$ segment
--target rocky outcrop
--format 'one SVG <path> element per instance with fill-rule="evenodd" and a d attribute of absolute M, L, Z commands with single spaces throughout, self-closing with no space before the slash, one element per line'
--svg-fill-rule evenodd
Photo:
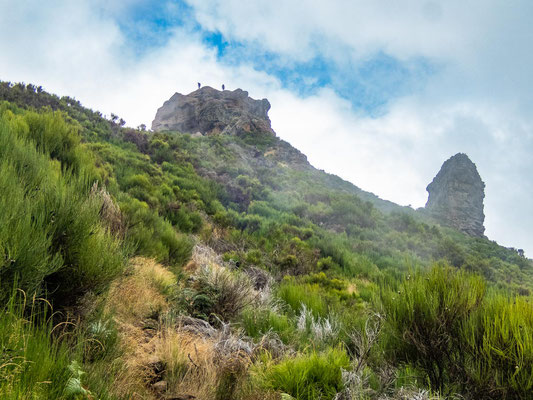
<path fill-rule="evenodd" d="M 307 178 L 326 188 L 356 195 L 385 212 L 398 211 L 407 212 L 406 208 L 384 200 L 371 193 L 367 192 L 340 178 L 316 169 L 308 162 L 307 157 L 289 143 L 278 138 L 272 129 L 268 113 L 270 105 L 267 99 L 255 100 L 249 97 L 247 92 L 240 89 L 233 91 L 221 91 L 208 87 L 203 87 L 187 95 L 176 93 L 159 108 L 152 124 L 152 130 L 156 131 L 175 130 L 196 137 L 205 157 L 210 161 L 205 169 L 200 161 L 195 167 L 200 174 L 225 186 L 231 201 L 246 208 L 251 200 L 250 190 L 237 184 L 231 170 L 271 172 L 278 175 L 286 169 L 291 169 L 305 173 Z M 233 161 L 215 157 L 210 153 L 209 139 L 200 136 L 222 134 L 243 136 L 245 141 L 229 141 L 225 144 L 233 155 Z M 234 168 L 227 168 L 231 164 Z"/>
<path fill-rule="evenodd" d="M 249 97 L 247 92 L 240 89 L 232 91 L 227 90 L 221 91 L 205 86 L 187 95 L 176 93 L 159 108 L 152 124 L 152 131 L 174 130 L 186 133 L 208 135 L 218 134 L 243 135 L 249 133 L 265 133 L 274 135 L 268 115 L 270 104 L 267 99 L 255 100 Z"/>
<path fill-rule="evenodd" d="M 443 225 L 455 228 L 472 236 L 482 237 L 485 229 L 483 225 L 484 220 L 483 203 L 485 186 L 474 163 L 470 160 L 466 154 L 459 153 L 444 162 L 439 172 L 433 180 L 427 187 L 429 197 L 425 208 L 428 213 Z"/>

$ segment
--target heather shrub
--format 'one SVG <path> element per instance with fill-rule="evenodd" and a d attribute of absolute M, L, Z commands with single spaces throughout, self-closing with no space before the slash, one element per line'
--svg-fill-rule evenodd
<path fill-rule="evenodd" d="M 382 295 L 387 317 L 388 335 L 387 335 L 389 354 L 394 356 L 394 361 L 408 363 L 425 371 L 433 387 L 441 391 L 450 390 L 453 386 L 465 384 L 466 354 L 465 342 L 461 339 L 464 325 L 481 304 L 485 291 L 485 285 L 482 278 L 441 265 L 435 265 L 427 274 L 417 273 L 410 276 L 401 284 L 397 292 L 389 292 Z"/>
<path fill-rule="evenodd" d="M 418 273 L 403 282 L 398 293 L 388 293 L 383 296 L 385 306 L 388 312 L 386 341 L 389 347 L 389 354 L 394 355 L 394 361 L 410 364 L 426 373 L 433 388 L 444 394 L 459 392 L 477 398 L 523 399 L 529 396 L 533 387 L 533 338 L 530 334 L 533 330 L 533 308 L 530 298 L 524 297 L 511 298 L 506 294 L 493 290 L 486 296 L 483 279 L 478 276 L 448 267 L 436 265 L 426 274 Z"/>
<path fill-rule="evenodd" d="M 533 388 L 533 333 L 533 305 L 530 298 L 519 297 L 511 298 L 501 294 L 491 294 L 484 302 L 483 306 L 466 323 L 462 333 L 462 339 L 465 343 L 465 347 L 469 356 L 468 363 L 468 374 L 470 381 L 470 391 L 479 398 L 484 397 L 515 399 L 524 399 L 531 395 Z"/>
<path fill-rule="evenodd" d="M 126 251 L 118 238 L 102 225 L 100 215 L 103 199 L 87 195 L 93 182 L 85 167 L 69 168 L 68 163 L 62 167 L 59 161 L 50 159 L 46 151 L 54 151 L 60 159 L 69 159 L 66 155 L 76 151 L 76 140 L 72 140 L 66 148 L 55 144 L 58 139 L 47 131 L 51 129 L 64 129 L 68 138 L 75 134 L 62 125 L 57 114 L 47 113 L 41 115 L 30 113 L 32 123 L 27 123 L 25 117 L 5 112 L 0 119 L 0 181 L 3 189 L 0 196 L 0 284 L 3 288 L 4 299 L 9 287 L 16 281 L 18 286 L 29 293 L 40 292 L 45 289 L 53 293 L 54 301 L 64 304 L 75 300 L 77 296 L 89 290 L 100 291 L 107 285 L 110 279 L 121 271 Z"/>
<path fill-rule="evenodd" d="M 267 389 L 285 393 L 298 400 L 304 400 L 333 399 L 337 393 L 343 389 L 342 370 L 348 368 L 350 364 L 349 358 L 342 348 L 336 347 L 327 349 L 319 353 L 313 351 L 308 354 L 300 354 L 293 358 L 287 357 L 283 359 L 278 363 L 274 363 L 266 354 L 262 363 L 255 366 L 255 378 L 259 385 Z"/>

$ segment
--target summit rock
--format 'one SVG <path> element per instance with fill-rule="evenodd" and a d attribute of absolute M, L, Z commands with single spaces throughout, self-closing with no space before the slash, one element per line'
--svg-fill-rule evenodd
<path fill-rule="evenodd" d="M 484 231 L 484 206 L 483 202 L 485 185 L 480 176 L 475 165 L 466 154 L 459 153 L 444 162 L 439 172 L 427 188 L 429 196 L 425 209 L 429 214 L 443 225 L 457 229 L 471 236 L 483 237 Z"/>
<path fill-rule="evenodd" d="M 265 133 L 275 136 L 268 114 L 270 104 L 267 99 L 255 100 L 248 96 L 248 92 L 238 89 L 233 91 L 225 90 L 221 91 L 205 86 L 187 95 L 176 93 L 158 109 L 152 125 L 152 131 L 172 130 L 194 134 L 198 132 L 204 135 L 225 134 L 241 136 L 250 133 Z"/>

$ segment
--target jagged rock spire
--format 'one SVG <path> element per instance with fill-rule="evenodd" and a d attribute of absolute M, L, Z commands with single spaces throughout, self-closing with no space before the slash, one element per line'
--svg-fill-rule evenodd
<path fill-rule="evenodd" d="M 483 211 L 484 207 L 483 202 L 485 185 L 480 176 L 475 165 L 466 154 L 459 153 L 445 161 L 437 175 L 427 187 L 429 197 L 425 208 L 432 216 L 443 224 L 457 229 L 472 236 L 482 237 L 485 229 L 483 225 L 485 216 Z"/>

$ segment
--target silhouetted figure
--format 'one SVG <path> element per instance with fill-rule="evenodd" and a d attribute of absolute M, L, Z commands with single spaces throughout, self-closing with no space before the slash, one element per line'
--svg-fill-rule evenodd
<path fill-rule="evenodd" d="M 222 89 L 224 92 L 225 88 L 225 86 L 223 83 L 222 85 Z"/>
<path fill-rule="evenodd" d="M 198 90 L 201 86 L 201 84 L 199 81 L 198 84 Z"/>

